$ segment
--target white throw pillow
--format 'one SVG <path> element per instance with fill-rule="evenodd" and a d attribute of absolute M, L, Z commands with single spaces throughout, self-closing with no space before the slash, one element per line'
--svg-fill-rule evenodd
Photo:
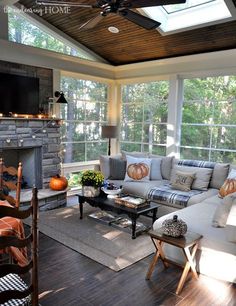
<path fill-rule="evenodd" d="M 229 174 L 227 178 L 228 179 L 236 179 L 236 169 L 232 169 Z"/>
<path fill-rule="evenodd" d="M 232 206 L 232 204 L 235 198 L 236 194 L 235 192 L 234 194 L 230 194 L 222 199 L 221 202 L 216 209 L 214 215 L 213 214 L 212 226 L 215 227 L 225 227 L 226 225 L 227 219 Z"/>
<path fill-rule="evenodd" d="M 127 160 L 127 165 L 126 170 L 125 181 L 150 181 L 151 159 L 145 158 L 136 158 L 128 155 L 126 156 Z"/>

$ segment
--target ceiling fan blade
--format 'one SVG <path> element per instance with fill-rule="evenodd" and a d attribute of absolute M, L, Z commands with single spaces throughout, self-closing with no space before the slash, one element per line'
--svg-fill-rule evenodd
<path fill-rule="evenodd" d="M 160 6 L 172 4 L 179 4 L 184 3 L 187 1 L 185 0 L 124 0 L 123 2 L 123 6 L 131 8 L 140 8 L 145 7 Z"/>
<path fill-rule="evenodd" d="M 132 11 L 127 9 L 125 9 L 119 11 L 119 14 L 130 21 L 148 30 L 157 28 L 161 23 L 158 22 L 145 16 Z"/>
<path fill-rule="evenodd" d="M 102 11 L 100 14 L 93 18 L 89 20 L 85 23 L 79 27 L 79 30 L 85 30 L 94 28 L 105 16 L 106 15 L 102 15 Z"/>
<path fill-rule="evenodd" d="M 36 0 L 36 4 L 40 5 L 49 6 L 60 6 L 73 7 L 90 8 L 99 8 L 99 6 L 97 5 L 86 4 L 74 2 L 68 1 L 63 1 L 57 0 L 59 1 L 53 0 Z"/>

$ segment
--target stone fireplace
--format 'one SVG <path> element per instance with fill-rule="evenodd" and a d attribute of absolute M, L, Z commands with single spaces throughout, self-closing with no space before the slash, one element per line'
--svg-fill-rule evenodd
<path fill-rule="evenodd" d="M 4 157 L 4 162 L 6 166 L 12 166 L 16 168 L 19 162 L 22 162 L 23 166 L 23 177 L 27 184 L 27 188 L 31 188 L 34 184 L 39 190 L 39 202 L 41 210 L 53 208 L 57 206 L 60 206 L 66 203 L 66 192 L 56 192 L 49 189 L 48 190 L 50 178 L 55 175 L 60 173 L 61 169 L 60 158 L 60 151 L 61 147 L 60 142 L 60 121 L 55 119 L 44 119 L 8 118 L 0 118 L 0 157 Z M 21 197 L 23 202 L 27 202 L 30 200 L 26 197 L 24 200 L 24 190 L 22 190 L 22 195 Z M 30 192 L 25 192 L 25 195 L 30 194 Z M 50 201 L 53 204 L 50 206 Z"/>

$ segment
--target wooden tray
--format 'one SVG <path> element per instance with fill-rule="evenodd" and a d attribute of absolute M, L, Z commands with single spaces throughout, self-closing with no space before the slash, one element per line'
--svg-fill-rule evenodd
<path fill-rule="evenodd" d="M 125 195 L 126 196 L 123 196 L 115 198 L 115 203 L 121 205 L 131 208 L 136 209 L 147 206 L 151 203 L 148 200 L 137 197 Z M 135 201 L 133 202 L 132 203 L 132 198 Z M 139 202 L 138 204 L 139 200 L 140 198 L 140 204 Z M 136 201 L 137 203 L 135 203 Z"/>

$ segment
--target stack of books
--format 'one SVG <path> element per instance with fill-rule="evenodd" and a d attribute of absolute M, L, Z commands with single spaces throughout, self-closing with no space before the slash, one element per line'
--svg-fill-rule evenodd
<path fill-rule="evenodd" d="M 150 205 L 149 204 L 149 202 L 145 199 L 137 197 L 131 196 L 129 196 L 125 195 L 127 196 L 123 196 L 116 198 L 115 199 L 115 203 L 118 204 L 123 205 L 127 207 L 136 209 Z"/>

